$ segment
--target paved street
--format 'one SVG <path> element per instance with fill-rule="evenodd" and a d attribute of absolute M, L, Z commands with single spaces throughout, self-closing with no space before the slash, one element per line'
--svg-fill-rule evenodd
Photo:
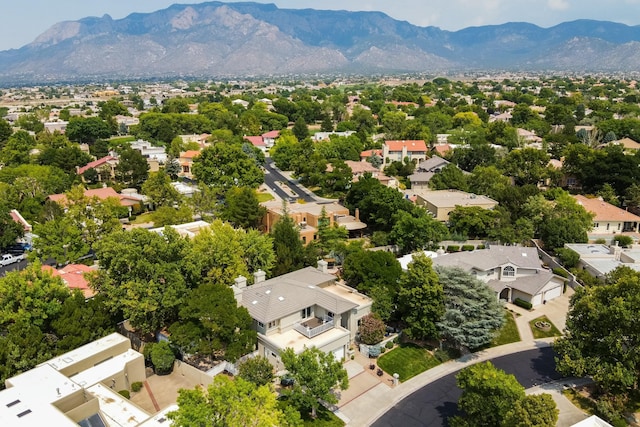
<path fill-rule="evenodd" d="M 22 270 L 26 268 L 27 266 L 27 260 L 22 260 L 22 261 L 15 263 L 7 265 L 9 266 L 0 267 L 0 277 L 2 277 L 8 272 L 18 270 Z"/>
<path fill-rule="evenodd" d="M 455 377 L 457 372 L 448 375 L 423 387 L 397 404 L 388 412 L 372 425 L 379 427 L 386 426 L 400 426 L 404 427 L 419 426 L 445 426 L 447 418 L 455 414 L 457 401 L 461 394 L 461 390 L 455 385 Z M 531 387 L 559 379 L 560 375 L 555 372 L 555 363 L 553 359 L 553 353 L 551 347 L 545 347 L 513 354 L 492 359 L 492 363 L 497 367 L 515 376 L 525 388 Z"/>
<path fill-rule="evenodd" d="M 307 202 L 312 202 L 316 200 L 310 192 L 286 177 L 276 168 L 272 158 L 267 157 L 265 164 L 265 183 L 280 199 L 289 200 L 292 196 L 288 192 L 282 189 L 278 183 L 279 182 L 285 183 L 293 192 L 297 194 L 296 199 L 300 198 Z"/>

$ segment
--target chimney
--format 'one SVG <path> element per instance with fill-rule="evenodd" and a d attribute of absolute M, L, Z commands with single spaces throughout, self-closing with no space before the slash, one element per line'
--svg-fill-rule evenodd
<path fill-rule="evenodd" d="M 317 264 L 317 269 L 323 273 L 327 273 L 328 271 L 328 262 L 327 262 L 323 260 L 319 260 Z"/>
<path fill-rule="evenodd" d="M 261 269 L 255 272 L 254 273 L 254 284 L 257 284 L 265 281 L 266 277 L 266 273 L 262 270 Z M 245 278 L 245 282 L 246 284 L 246 280 Z"/>
<path fill-rule="evenodd" d="M 246 288 L 247 284 L 247 278 L 246 278 L 243 276 L 239 276 L 233 281 L 235 282 L 235 286 L 240 289 Z"/>
<path fill-rule="evenodd" d="M 356 221 L 360 221 L 359 216 L 359 208 L 356 208 L 355 211 L 355 219 Z"/>

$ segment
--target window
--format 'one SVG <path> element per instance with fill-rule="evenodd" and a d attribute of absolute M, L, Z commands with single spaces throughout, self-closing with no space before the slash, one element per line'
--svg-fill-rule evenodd
<path fill-rule="evenodd" d="M 311 316 L 311 307 L 306 307 L 308 308 L 302 309 L 301 313 L 301 317 L 304 319 L 305 319 Z"/>
<path fill-rule="evenodd" d="M 327 317 L 328 317 L 332 319 L 334 318 L 334 313 L 332 312 L 327 312 Z"/>
<path fill-rule="evenodd" d="M 608 231 L 610 228 L 610 223 L 607 223 L 606 230 Z"/>
<path fill-rule="evenodd" d="M 599 228 L 599 223 L 594 223 L 594 228 Z"/>
<path fill-rule="evenodd" d="M 277 325 L 277 321 L 273 321 L 268 323 L 268 329 L 271 329 L 276 327 Z"/>
<path fill-rule="evenodd" d="M 262 328 L 264 328 L 265 324 L 259 321 L 257 322 L 259 327 Z"/>
<path fill-rule="evenodd" d="M 620 230 L 621 226 L 620 222 L 619 224 L 618 222 L 617 229 Z"/>
<path fill-rule="evenodd" d="M 503 269 L 503 275 L 506 277 L 515 277 L 515 271 L 514 267 L 510 266 L 508 266 Z"/>

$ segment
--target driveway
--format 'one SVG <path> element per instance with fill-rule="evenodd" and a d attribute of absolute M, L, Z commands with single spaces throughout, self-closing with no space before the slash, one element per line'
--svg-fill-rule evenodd
<path fill-rule="evenodd" d="M 265 163 L 265 182 L 276 195 L 281 198 L 287 200 L 291 197 L 291 194 L 281 187 L 278 183 L 284 183 L 298 196 L 295 196 L 296 199 L 300 198 L 307 202 L 312 202 L 316 201 L 315 196 L 309 190 L 283 175 L 281 171 L 275 166 L 275 164 L 271 158 L 267 157 Z"/>

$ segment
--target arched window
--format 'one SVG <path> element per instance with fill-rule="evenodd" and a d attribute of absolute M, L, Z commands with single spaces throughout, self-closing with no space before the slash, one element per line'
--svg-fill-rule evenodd
<path fill-rule="evenodd" d="M 503 276 L 506 277 L 515 277 L 515 268 L 511 266 L 506 266 L 503 270 Z"/>

